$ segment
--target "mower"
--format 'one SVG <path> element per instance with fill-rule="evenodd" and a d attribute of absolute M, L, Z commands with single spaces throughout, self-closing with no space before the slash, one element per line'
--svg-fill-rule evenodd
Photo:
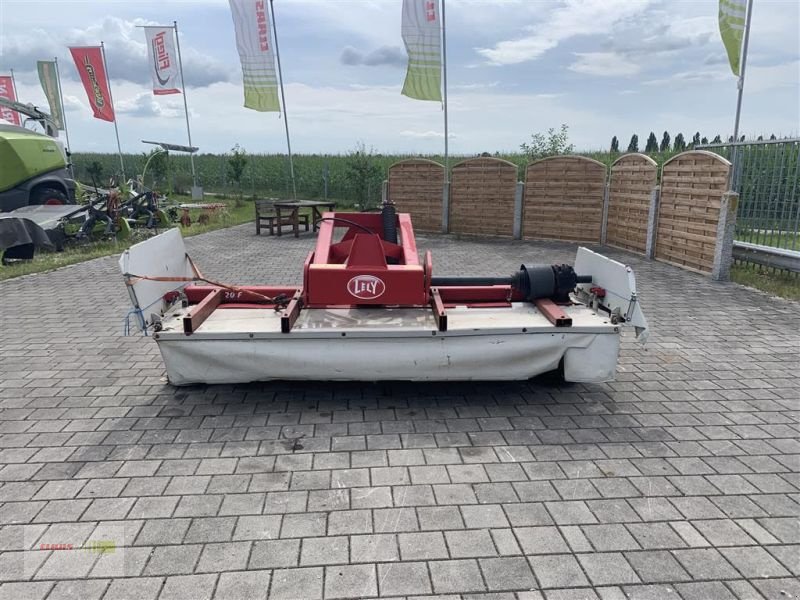
<path fill-rule="evenodd" d="M 623 326 L 632 326 L 641 342 L 647 337 L 647 324 L 637 297 L 634 274 L 630 268 L 581 246 L 573 265 L 524 265 L 507 277 L 435 276 L 430 251 L 420 258 L 410 217 L 386 203 L 380 213 L 323 213 L 315 247 L 303 264 L 303 286 L 267 285 L 243 286 L 213 281 L 204 277 L 187 253 L 179 229 L 173 229 L 126 249 L 119 262 L 133 307 L 128 316 L 146 334 L 150 331 L 161 353 L 172 385 L 238 383 L 268 380 L 447 381 L 488 380 L 524 380 L 549 371 L 560 371 L 567 382 L 605 382 L 614 378 Z"/>

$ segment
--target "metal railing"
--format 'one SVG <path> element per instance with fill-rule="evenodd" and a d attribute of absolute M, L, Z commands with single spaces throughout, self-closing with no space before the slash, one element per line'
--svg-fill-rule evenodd
<path fill-rule="evenodd" d="M 735 252 L 736 260 L 792 271 L 800 270 L 800 264 L 792 260 L 787 261 L 786 255 L 795 256 L 800 252 L 800 137 L 701 145 L 696 148 L 709 150 L 721 155 L 731 161 L 734 166 L 731 177 L 731 189 L 739 194 L 739 202 L 735 236 L 739 252 Z M 788 253 L 774 252 L 769 249 L 780 249 L 792 251 Z M 769 256 L 777 257 L 773 262 Z"/>

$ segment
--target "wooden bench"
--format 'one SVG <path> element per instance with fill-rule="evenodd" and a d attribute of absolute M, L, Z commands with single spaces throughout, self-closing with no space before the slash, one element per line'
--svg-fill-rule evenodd
<path fill-rule="evenodd" d="M 291 214 L 282 214 L 279 224 L 276 210 L 274 206 L 276 199 L 255 199 L 256 234 L 260 236 L 262 223 L 264 221 L 269 229 L 270 235 L 274 235 L 274 227 L 293 226 Z M 305 231 L 309 231 L 309 214 L 298 214 L 298 222 L 304 226 Z"/>

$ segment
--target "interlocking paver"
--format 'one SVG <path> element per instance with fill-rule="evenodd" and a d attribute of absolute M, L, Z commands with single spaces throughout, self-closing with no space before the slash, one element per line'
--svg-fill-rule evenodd
<path fill-rule="evenodd" d="M 323 567 L 312 567 L 314 568 L 282 569 L 273 571 L 269 597 L 278 600 L 297 600 L 305 598 L 309 600 L 321 599 L 323 587 Z"/>
<path fill-rule="evenodd" d="M 479 563 L 485 579 L 487 587 L 490 591 L 529 589 L 536 586 L 536 582 L 527 559 L 521 557 L 506 557 L 502 558 L 490 558 L 480 559 Z"/>
<path fill-rule="evenodd" d="M 50 273 L 1 282 L 0 338 L 0 598 L 55 600 L 71 596 L 114 598 L 300 598 L 386 596 L 427 596 L 527 600 L 781 598 L 797 595 L 800 501 L 796 349 L 800 343 L 799 306 L 605 247 L 602 252 L 633 265 L 653 334 L 644 349 L 624 334 L 617 380 L 608 384 L 560 386 L 546 379 L 498 384 L 320 384 L 307 382 L 176 388 L 164 384 L 162 361 L 150 338 L 120 336 L 118 319 L 128 308 L 114 256 Z M 252 283 L 297 282 L 313 237 L 255 237 L 249 225 L 187 239 L 187 247 L 204 270 L 219 279 Z M 420 248 L 433 248 L 439 273 L 505 273 L 524 263 L 570 262 L 575 252 L 571 244 L 468 240 L 419 235 Z M 115 552 L 49 551 L 39 544 L 82 544 L 112 540 Z M 36 306 L 14 300 L 36 295 Z M 663 289 L 680 290 L 680 304 Z"/>
<path fill-rule="evenodd" d="M 230 543 L 220 543 L 206 544 L 203 548 L 200 558 L 195 568 L 195 572 L 212 572 L 241 570 L 246 568 L 251 546 L 250 542 L 234 542 Z"/>
<path fill-rule="evenodd" d="M 529 561 L 540 586 L 545 589 L 550 588 L 585 586 L 590 584 L 574 556 L 567 554 L 554 554 L 529 557 Z"/>
<path fill-rule="evenodd" d="M 167 578 L 158 600 L 202 600 L 211 599 L 217 575 L 207 574 L 209 575 L 194 575 L 172 576 Z"/>
<path fill-rule="evenodd" d="M 284 540 L 271 540 L 254 542 L 250 558 L 249 568 L 265 569 L 297 566 L 299 558 L 300 539 L 286 539 Z"/>
<path fill-rule="evenodd" d="M 382 596 L 422 595 L 432 593 L 431 584 L 426 563 L 422 562 L 405 562 L 394 564 L 378 564 L 378 579 L 379 591 Z"/>
<path fill-rule="evenodd" d="M 377 582 L 375 572 L 375 565 L 356 565 L 325 567 L 325 598 L 335 599 L 346 598 L 363 598 L 377 595 Z"/>
<path fill-rule="evenodd" d="M 132 579 L 116 579 L 112 581 L 106 593 L 106 597 L 110 599 L 121 600 L 155 600 L 160 592 L 162 587 L 162 578 L 158 577 L 147 578 L 143 577 Z"/>
<path fill-rule="evenodd" d="M 485 590 L 485 586 L 477 563 L 474 559 L 460 560 L 436 561 L 428 563 L 435 593 L 460 593 L 477 592 Z"/>
<path fill-rule="evenodd" d="M 301 547 L 300 566 L 310 566 L 347 563 L 349 556 L 349 539 L 345 536 L 337 537 L 303 538 Z"/>
<path fill-rule="evenodd" d="M 581 554 L 577 555 L 580 563 L 592 583 L 596 585 L 627 584 L 640 582 L 639 578 L 621 553 L 596 553 L 592 554 Z"/>
<path fill-rule="evenodd" d="M 263 569 L 262 571 L 230 572 L 221 573 L 214 596 L 218 600 L 240 600 L 244 599 L 253 600 L 263 600 L 268 597 L 268 593 L 271 573 Z"/>

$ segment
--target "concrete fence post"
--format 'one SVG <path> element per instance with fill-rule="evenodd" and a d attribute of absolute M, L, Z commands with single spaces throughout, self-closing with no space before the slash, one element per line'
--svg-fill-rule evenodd
<path fill-rule="evenodd" d="M 388 180 L 383 180 L 382 183 L 381 191 L 381 195 L 382 203 L 384 204 L 388 202 Z"/>
<path fill-rule="evenodd" d="M 647 259 L 653 260 L 655 257 L 658 217 L 660 194 L 660 186 L 654 186 L 650 196 L 650 203 L 648 215 L 646 246 L 645 255 Z"/>
<path fill-rule="evenodd" d="M 522 238 L 523 201 L 524 195 L 524 182 L 517 182 L 515 191 L 514 206 L 513 229 L 513 238 L 518 240 Z"/>
<path fill-rule="evenodd" d="M 606 245 L 607 237 L 607 231 L 609 207 L 610 195 L 610 175 L 608 175 L 604 187 L 604 191 L 601 226 L 601 236 L 600 241 L 601 245 Z"/>
<path fill-rule="evenodd" d="M 716 281 L 728 281 L 730 277 L 730 271 L 733 260 L 733 250 L 734 234 L 739 197 L 738 193 L 729 191 L 722 195 L 713 264 L 711 278 Z"/>
<path fill-rule="evenodd" d="M 448 234 L 450 230 L 450 182 L 446 181 L 443 185 L 442 194 L 442 233 Z"/>

